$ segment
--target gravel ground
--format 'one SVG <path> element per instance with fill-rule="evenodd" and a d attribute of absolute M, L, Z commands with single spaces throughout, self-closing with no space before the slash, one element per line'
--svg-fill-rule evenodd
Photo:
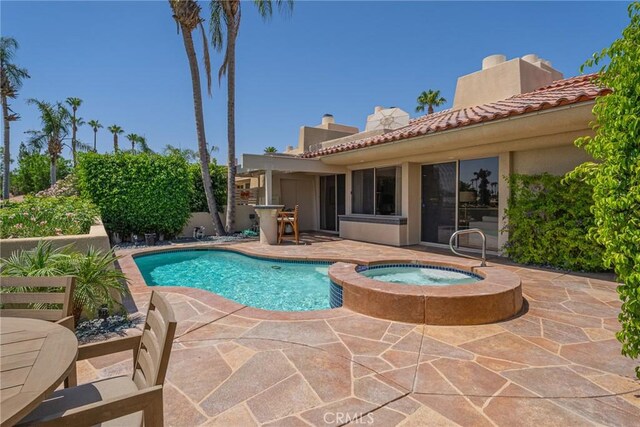
<path fill-rule="evenodd" d="M 144 316 L 139 314 L 135 314 L 130 316 L 126 315 L 117 315 L 109 316 L 106 320 L 98 319 L 87 320 L 79 323 L 76 329 L 76 336 L 80 344 L 84 344 L 97 341 L 101 341 L 120 336 L 129 335 L 128 331 L 132 329 L 138 329 L 138 325 L 142 325 L 144 320 Z"/>

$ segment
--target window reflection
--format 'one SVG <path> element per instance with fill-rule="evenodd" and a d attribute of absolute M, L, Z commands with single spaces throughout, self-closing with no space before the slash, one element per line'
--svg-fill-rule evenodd
<path fill-rule="evenodd" d="M 497 157 L 483 159 L 465 160 L 459 162 L 458 229 L 478 228 L 485 233 L 487 240 L 487 249 L 498 250 L 498 199 L 499 193 L 498 182 L 499 174 Z M 459 246 L 475 248 L 481 248 L 481 238 L 478 234 L 461 235 L 458 242 Z"/>
<path fill-rule="evenodd" d="M 358 170 L 352 172 L 352 212 L 356 214 L 395 215 L 400 215 L 401 199 L 400 201 L 401 189 L 401 167 L 395 167 L 377 168 Z"/>

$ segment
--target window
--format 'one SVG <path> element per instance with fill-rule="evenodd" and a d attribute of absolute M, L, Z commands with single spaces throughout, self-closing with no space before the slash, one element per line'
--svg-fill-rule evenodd
<path fill-rule="evenodd" d="M 498 209 L 499 187 L 498 183 L 499 177 L 499 163 L 497 157 L 468 160 L 459 161 L 459 184 L 458 229 L 478 228 L 485 233 L 487 241 L 487 248 L 491 250 L 497 250 L 499 228 L 498 219 L 499 213 Z M 466 235 L 459 238 L 459 246 L 477 248 L 482 246 L 478 235 Z"/>
<path fill-rule="evenodd" d="M 400 215 L 401 175 L 401 171 L 400 167 L 388 167 L 381 168 L 357 170 L 352 172 L 352 213 L 357 214 L 382 215 Z"/>

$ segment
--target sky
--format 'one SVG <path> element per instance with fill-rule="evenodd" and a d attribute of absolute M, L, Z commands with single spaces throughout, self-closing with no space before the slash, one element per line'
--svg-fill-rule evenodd
<path fill-rule="evenodd" d="M 416 96 L 423 90 L 439 89 L 448 102 L 442 108 L 451 107 L 457 77 L 480 70 L 482 58 L 492 54 L 505 54 L 509 60 L 532 52 L 548 60 L 567 77 L 579 74 L 579 66 L 595 52 L 611 44 L 628 24 L 625 2 L 499 2 L 297 1 L 291 14 L 276 14 L 266 23 L 257 15 L 253 2 L 242 2 L 242 18 L 237 47 L 236 107 L 236 152 L 241 161 L 241 153 L 261 153 L 267 145 L 283 150 L 288 145 L 297 145 L 299 126 L 319 124 L 324 113 L 332 113 L 338 123 L 356 126 L 362 131 L 375 105 L 400 107 L 415 117 Z M 98 152 L 112 151 L 112 136 L 105 128 L 116 123 L 128 133 L 144 134 L 152 149 L 160 152 L 166 144 L 197 149 L 190 74 L 185 50 L 167 1 L 1 1 L 0 6 L 0 34 L 16 38 L 20 45 L 14 63 L 28 69 L 30 75 L 12 106 L 22 119 L 12 123 L 12 156 L 27 137 L 24 132 L 41 126 L 36 108 L 24 102 L 31 97 L 51 102 L 77 96 L 84 101 L 77 114 L 85 120 L 97 119 L 106 127 L 98 132 Z M 220 163 L 226 163 L 226 80 L 219 86 L 216 75 L 223 55 L 212 51 L 214 81 L 212 98 L 203 93 L 207 140 L 220 149 L 215 155 Z M 86 125 L 78 131 L 78 140 L 92 145 L 94 132 Z M 201 58 L 202 36 L 193 34 Z M 208 14 L 208 2 L 202 2 L 203 18 Z M 121 138 L 121 146 L 128 147 L 127 139 Z"/>

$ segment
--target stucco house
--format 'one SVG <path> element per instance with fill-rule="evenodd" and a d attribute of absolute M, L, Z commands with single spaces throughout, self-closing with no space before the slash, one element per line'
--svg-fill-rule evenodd
<path fill-rule="evenodd" d="M 332 116 L 326 114 L 319 126 L 301 128 L 297 147 L 288 147 L 283 154 L 243 154 L 241 175 L 252 178 L 259 202 L 300 206 L 301 229 L 333 232 L 349 239 L 399 246 L 416 244 L 447 245 L 453 231 L 473 227 L 482 229 L 487 236 L 488 249 L 498 252 L 509 237 L 501 230 L 505 222 L 503 215 L 509 196 L 508 177 L 511 173 L 534 174 L 546 172 L 560 176 L 590 158 L 583 150 L 574 146 L 575 138 L 593 133 L 588 124 L 594 120 L 592 109 L 596 98 L 608 92 L 593 83 L 594 75 L 584 75 L 565 79 L 548 61 L 533 55 L 508 60 L 502 55 L 492 55 L 483 60 L 481 70 L 458 78 L 452 109 L 413 119 L 399 108 L 376 108 L 361 133 L 355 127 L 337 124 Z M 459 246 L 475 248 L 479 243 L 478 238 L 470 235 L 459 241 Z"/>

